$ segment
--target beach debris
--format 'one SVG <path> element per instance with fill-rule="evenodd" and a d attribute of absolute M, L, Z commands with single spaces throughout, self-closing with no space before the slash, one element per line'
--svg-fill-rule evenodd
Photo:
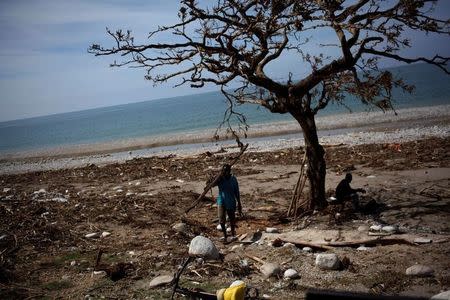
<path fill-rule="evenodd" d="M 311 247 L 303 247 L 302 250 L 304 252 L 310 253 L 314 251 L 313 250 Z"/>
<path fill-rule="evenodd" d="M 381 225 L 374 225 L 370 226 L 369 230 L 372 231 L 379 231 L 383 228 L 382 227 Z"/>
<path fill-rule="evenodd" d="M 104 238 L 109 236 L 112 234 L 109 232 L 105 231 L 101 233 L 101 237 Z"/>
<path fill-rule="evenodd" d="M 177 232 L 182 233 L 187 233 L 188 231 L 188 227 L 186 223 L 180 222 L 182 223 L 177 223 L 172 226 L 172 229 Z"/>
<path fill-rule="evenodd" d="M 122 188 L 124 187 L 120 186 L 116 186 L 111 189 L 117 191 L 118 190 L 122 191 Z"/>
<path fill-rule="evenodd" d="M 321 269 L 326 270 L 338 270 L 341 266 L 341 262 L 337 254 L 333 253 L 321 253 L 316 256 L 315 265 Z"/>
<path fill-rule="evenodd" d="M 434 272 L 434 270 L 430 267 L 425 265 L 417 264 L 406 269 L 406 275 L 410 276 L 414 276 L 423 277 L 433 276 Z"/>
<path fill-rule="evenodd" d="M 180 179 L 176 179 L 175 181 L 179 183 L 184 183 L 184 180 Z"/>
<path fill-rule="evenodd" d="M 8 193 L 10 190 L 11 192 L 11 188 L 3 188 L 3 193 Z"/>
<path fill-rule="evenodd" d="M 300 276 L 298 272 L 294 269 L 290 268 L 291 269 L 287 269 L 284 273 L 284 278 L 287 279 L 295 279 L 300 278 Z"/>
<path fill-rule="evenodd" d="M 445 291 L 436 295 L 435 295 L 430 298 L 432 300 L 450 300 L 450 289 L 449 291 Z"/>
<path fill-rule="evenodd" d="M 267 278 L 276 276 L 281 273 L 281 271 L 280 267 L 277 263 L 273 263 L 267 262 L 269 263 L 264 263 L 260 268 L 261 273 Z"/>
<path fill-rule="evenodd" d="M 373 179 L 371 178 L 376 178 L 376 176 L 374 175 L 369 175 L 365 178 Z"/>
<path fill-rule="evenodd" d="M 174 276 L 172 275 L 161 275 L 152 279 L 149 284 L 149 288 L 154 288 L 159 286 L 171 284 L 173 282 L 174 278 Z"/>
<path fill-rule="evenodd" d="M 203 236 L 197 236 L 191 240 L 189 247 L 189 255 L 192 256 L 197 257 L 201 257 L 205 259 L 211 259 L 216 260 L 220 258 L 220 255 L 218 250 L 214 244 L 211 240 Z"/>
<path fill-rule="evenodd" d="M 415 238 L 413 242 L 417 244 L 425 244 L 432 243 L 432 239 L 428 238 L 420 237 L 416 238 Z"/>
<path fill-rule="evenodd" d="M 388 233 L 394 234 L 395 233 L 398 231 L 398 227 L 397 226 L 389 225 L 387 226 L 383 226 L 381 229 L 381 231 Z"/>
<path fill-rule="evenodd" d="M 100 232 L 97 232 L 93 233 L 89 233 L 85 235 L 85 238 L 97 238 L 101 237 L 101 233 Z"/>
<path fill-rule="evenodd" d="M 368 251 L 372 249 L 369 247 L 367 247 L 363 245 L 360 246 L 355 250 L 360 251 Z"/>
<path fill-rule="evenodd" d="M 295 248 L 295 245 L 292 243 L 291 243 L 287 242 L 289 243 L 285 243 L 284 242 L 283 247 L 287 248 L 290 247 Z"/>
<path fill-rule="evenodd" d="M 267 227 L 265 231 L 267 232 L 265 233 L 279 233 L 279 230 L 277 228 L 271 227 Z"/>
<path fill-rule="evenodd" d="M 125 196 L 128 197 L 133 195 L 136 193 L 131 192 L 127 192 Z"/>

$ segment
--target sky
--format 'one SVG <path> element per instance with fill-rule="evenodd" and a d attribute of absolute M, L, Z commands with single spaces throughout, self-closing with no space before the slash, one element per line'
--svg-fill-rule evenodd
<path fill-rule="evenodd" d="M 176 23 L 179 4 L 178 0 L 53 0 L 0 0 L 0 104 L 0 122 L 10 120 L 109 106 L 216 90 L 213 86 L 200 90 L 185 86 L 174 88 L 175 81 L 155 88 L 151 82 L 144 80 L 145 71 L 141 69 L 119 68 L 110 68 L 109 64 L 117 57 L 96 57 L 86 52 L 90 44 L 112 45 L 105 31 L 106 27 L 113 29 L 131 29 L 137 40 L 143 42 L 149 32 L 158 26 Z M 413 34 L 414 46 L 407 54 L 416 55 L 424 55 L 432 50 L 448 56 L 450 52 L 450 43 L 441 37 L 417 35 Z M 297 64 L 287 57 L 272 67 L 272 72 L 277 76 L 285 76 L 287 68 Z M 436 13 L 442 18 L 447 19 L 450 15 L 450 1 L 444 0 Z M 323 35 L 322 40 L 329 38 Z"/>

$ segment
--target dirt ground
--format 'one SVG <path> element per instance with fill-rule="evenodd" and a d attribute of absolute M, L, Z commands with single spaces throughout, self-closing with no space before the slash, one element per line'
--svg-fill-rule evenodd
<path fill-rule="evenodd" d="M 201 234 L 210 237 L 224 255 L 224 262 L 196 263 L 190 265 L 181 278 L 180 286 L 212 292 L 240 279 L 259 290 L 259 294 L 274 299 L 302 299 L 309 288 L 355 291 L 387 295 L 408 295 L 428 297 L 450 288 L 450 139 L 430 139 L 398 144 L 383 144 L 354 146 L 336 145 L 325 147 L 327 164 L 327 188 L 329 195 L 347 171 L 353 172 L 352 186 L 366 189 L 362 203 L 374 200 L 383 206 L 376 214 L 355 213 L 347 206 L 338 221 L 329 217 L 335 213 L 330 209 L 294 220 L 285 217 L 299 172 L 303 149 L 288 149 L 264 153 L 246 153 L 233 170 L 240 183 L 244 214 L 238 221 L 237 235 L 251 234 L 275 226 L 282 234 L 264 234 L 262 239 L 255 243 L 242 244 L 237 242 L 225 245 L 219 241 L 221 234 L 217 229 L 216 209 L 211 200 L 205 200 L 186 216 L 183 211 L 191 205 L 203 188 L 206 180 L 231 155 L 226 153 L 184 158 L 173 156 L 136 159 L 124 163 L 103 166 L 89 165 L 81 168 L 0 176 L 0 299 L 102 298 L 111 299 L 169 299 L 171 294 L 171 286 L 148 289 L 149 282 L 158 275 L 173 274 L 187 256 L 189 242 L 196 235 Z M 395 234 L 402 239 L 420 237 L 431 238 L 432 243 L 420 245 L 408 244 L 376 245 L 365 251 L 359 251 L 354 247 L 335 247 L 327 251 L 349 259 L 346 269 L 334 271 L 319 270 L 315 265 L 315 255 L 323 251 L 304 252 L 301 247 L 275 247 L 269 242 L 281 236 L 314 242 L 335 241 L 349 241 L 369 238 L 367 228 L 375 224 L 396 225 L 404 234 Z M 280 264 L 283 270 L 294 267 L 299 273 L 300 279 L 287 281 L 280 278 L 264 278 L 258 269 L 261 263 L 249 257 Z M 417 263 L 434 268 L 434 276 L 414 277 L 405 275 L 405 269 Z M 115 278 L 92 272 L 100 248 L 103 252 L 99 267 L 111 272 L 112 267 L 125 266 L 124 271 Z M 185 222 L 188 226 L 188 232 L 180 233 L 171 228 L 177 222 Z M 112 235 L 87 239 L 86 234 L 107 232 Z M 214 190 L 209 198 L 218 192 Z"/>

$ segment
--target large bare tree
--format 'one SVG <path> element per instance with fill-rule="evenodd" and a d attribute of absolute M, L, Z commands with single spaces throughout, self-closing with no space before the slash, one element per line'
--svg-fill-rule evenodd
<path fill-rule="evenodd" d="M 449 58 L 432 52 L 429 57 L 405 57 L 403 50 L 412 46 L 407 36 L 415 31 L 449 36 L 449 21 L 432 17 L 436 1 L 420 0 L 334 0 L 223 0 L 207 1 L 181 0 L 178 24 L 161 27 L 150 33 L 146 43 L 140 44 L 135 41 L 131 31 L 107 31 L 115 44 L 108 47 L 96 44 L 91 45 L 87 51 L 96 55 L 120 55 L 124 61 L 114 62 L 111 66 L 123 66 L 144 67 L 147 72 L 146 78 L 157 84 L 178 78 L 176 85 L 188 84 L 192 87 L 200 88 L 207 84 L 219 85 L 229 101 L 228 117 L 234 113 L 233 103 L 256 103 L 275 113 L 292 115 L 301 127 L 306 145 L 307 173 L 310 185 L 310 198 L 309 209 L 325 207 L 325 180 L 326 168 L 323 148 L 319 142 L 314 116 L 331 102 L 343 103 L 348 95 L 356 96 L 365 104 L 387 109 L 391 108 L 392 89 L 398 87 L 408 90 L 412 89 L 400 79 L 395 78 L 389 71 L 378 69 L 379 60 L 390 59 L 406 63 L 424 62 L 434 65 L 449 74 L 447 63 Z M 286 55 L 296 56 L 300 73 L 307 74 L 301 78 L 288 72 L 283 80 L 275 79 L 267 70 Z M 334 34 L 334 42 L 323 42 L 322 48 L 311 47 L 310 43 L 323 33 Z"/>

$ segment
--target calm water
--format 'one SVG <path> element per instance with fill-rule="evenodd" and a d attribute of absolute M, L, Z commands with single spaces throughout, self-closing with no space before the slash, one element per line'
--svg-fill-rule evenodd
<path fill-rule="evenodd" d="M 175 134 L 199 129 L 216 128 L 222 119 L 227 104 L 220 92 L 206 93 L 109 107 L 6 122 L 0 122 L 0 152 L 4 153 L 21 150 L 28 150 L 67 145 L 85 144 L 168 134 Z M 413 65 L 392 69 L 395 73 L 399 73 L 405 81 L 416 86 L 416 90 L 412 95 L 403 93 L 399 90 L 394 92 L 395 104 L 397 108 L 450 104 L 450 77 L 437 69 L 427 65 Z M 249 124 L 263 123 L 291 119 L 288 115 L 272 114 L 263 108 L 252 105 L 241 105 L 238 110 L 247 116 Z M 347 112 L 346 108 L 332 104 L 318 114 L 329 115 Z M 346 104 L 354 111 L 360 111 L 367 108 L 350 98 Z"/>

